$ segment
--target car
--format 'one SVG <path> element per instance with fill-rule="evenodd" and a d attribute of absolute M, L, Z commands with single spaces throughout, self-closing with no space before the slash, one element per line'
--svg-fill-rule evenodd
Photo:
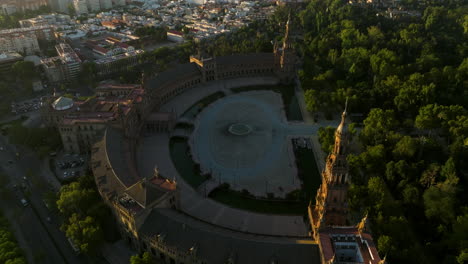
<path fill-rule="evenodd" d="M 29 205 L 29 204 L 25 198 L 23 198 L 20 200 L 23 206 L 25 207 Z"/>

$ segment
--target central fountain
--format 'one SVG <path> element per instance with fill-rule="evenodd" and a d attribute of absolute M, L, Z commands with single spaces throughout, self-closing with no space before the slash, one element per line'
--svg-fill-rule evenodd
<path fill-rule="evenodd" d="M 252 127 L 246 124 L 242 123 L 233 123 L 235 124 L 231 124 L 228 128 L 229 133 L 230 133 L 236 136 L 245 136 L 251 133 L 253 129 L 252 128 Z"/>

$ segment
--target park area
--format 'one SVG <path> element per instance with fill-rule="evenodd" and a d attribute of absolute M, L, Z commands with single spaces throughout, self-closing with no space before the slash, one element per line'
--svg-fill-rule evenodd
<path fill-rule="evenodd" d="M 36 152 L 40 157 L 44 157 L 50 153 L 56 151 L 61 148 L 61 140 L 59 132 L 55 129 L 49 128 L 27 127 L 23 125 L 25 118 L 21 118 L 16 120 L 5 123 L 0 124 L 2 135 L 8 136 L 10 143 L 27 147 L 32 150 Z"/>

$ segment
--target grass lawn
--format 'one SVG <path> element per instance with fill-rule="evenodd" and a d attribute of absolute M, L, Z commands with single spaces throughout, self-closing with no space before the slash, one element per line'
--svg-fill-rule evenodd
<path fill-rule="evenodd" d="M 298 177 L 302 180 L 303 184 L 302 192 L 307 202 L 312 201 L 312 203 L 315 203 L 315 199 L 316 193 L 322 181 L 319 169 L 315 161 L 314 153 L 312 149 L 303 148 L 299 148 L 295 150 L 295 154 L 298 171 Z"/>
<path fill-rule="evenodd" d="M 302 202 L 278 201 L 271 201 L 261 200 L 244 196 L 240 192 L 229 190 L 217 189 L 210 193 L 209 197 L 212 199 L 232 207 L 255 212 L 269 214 L 299 215 L 303 215 L 306 211 L 307 203 Z"/>
<path fill-rule="evenodd" d="M 198 165 L 193 161 L 189 154 L 190 153 L 188 144 L 187 139 L 182 138 L 178 137 L 174 137 L 170 139 L 170 152 L 171 158 L 178 172 L 182 177 L 188 183 L 193 187 L 196 188 L 206 180 L 206 177 L 202 176 L 199 169 Z"/>

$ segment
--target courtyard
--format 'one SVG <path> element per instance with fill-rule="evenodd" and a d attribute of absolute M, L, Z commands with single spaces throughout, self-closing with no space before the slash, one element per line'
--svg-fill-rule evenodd
<path fill-rule="evenodd" d="M 136 159 L 139 173 L 143 175 L 151 175 L 156 165 L 162 177 L 169 177 L 177 180 L 177 187 L 180 191 L 181 211 L 193 217 L 212 224 L 239 231 L 258 234 L 300 237 L 308 237 L 307 228 L 303 220 L 310 200 L 314 200 L 315 193 L 321 181 L 319 164 L 316 164 L 313 149 L 299 148 L 295 142 L 299 139 L 307 139 L 316 134 L 320 125 L 309 122 L 303 123 L 300 111 L 295 113 L 296 119 L 288 114 L 290 108 L 283 104 L 285 97 L 274 78 L 243 78 L 232 80 L 214 81 L 179 95 L 163 105 L 161 111 L 174 111 L 178 117 L 175 130 L 169 133 L 159 133 L 145 136 L 139 146 Z M 208 151 L 208 163 L 202 164 L 194 155 L 194 136 L 211 127 L 212 131 L 202 137 L 222 147 L 208 146 L 202 147 L 201 151 Z M 240 178 L 228 173 L 220 178 L 209 167 L 212 162 L 221 168 L 218 173 L 243 170 L 251 172 L 245 182 L 240 181 L 236 187 L 228 183 Z M 242 140 L 243 147 L 234 148 L 226 154 L 227 145 Z M 289 174 L 274 173 L 275 167 L 283 168 Z M 220 121 L 229 117 L 233 121 L 220 127 Z M 294 104 L 298 104 L 293 89 L 289 97 Z M 252 143 L 258 147 L 255 152 L 249 153 Z M 272 177 L 262 171 L 262 168 L 273 171 Z M 254 155 L 255 160 L 249 161 L 243 155 Z M 220 159 L 216 151 L 229 155 Z M 237 111 L 244 104 L 247 108 L 242 112 Z M 256 181 L 255 187 L 248 186 L 250 181 Z M 266 155 L 271 151 L 275 154 L 271 156 Z M 270 185 L 265 186 L 265 177 Z M 200 124 L 206 121 L 208 125 Z M 236 156 L 241 162 L 236 162 Z M 270 146 L 273 141 L 274 149 Z M 241 120 L 240 117 L 249 117 Z"/>
<path fill-rule="evenodd" d="M 189 143 L 193 159 L 200 167 L 201 175 L 207 175 L 219 184 L 228 183 L 232 189 L 237 191 L 246 190 L 255 196 L 266 197 L 269 193 L 276 197 L 284 198 L 287 193 L 300 189 L 302 183 L 297 176 L 297 170 L 293 148 L 290 139 L 294 137 L 306 136 L 313 132 L 313 127 L 305 124 L 288 124 L 280 94 L 270 91 L 250 91 L 228 96 L 216 101 L 208 106 L 200 113 L 195 122 L 195 129 L 190 138 Z"/>

